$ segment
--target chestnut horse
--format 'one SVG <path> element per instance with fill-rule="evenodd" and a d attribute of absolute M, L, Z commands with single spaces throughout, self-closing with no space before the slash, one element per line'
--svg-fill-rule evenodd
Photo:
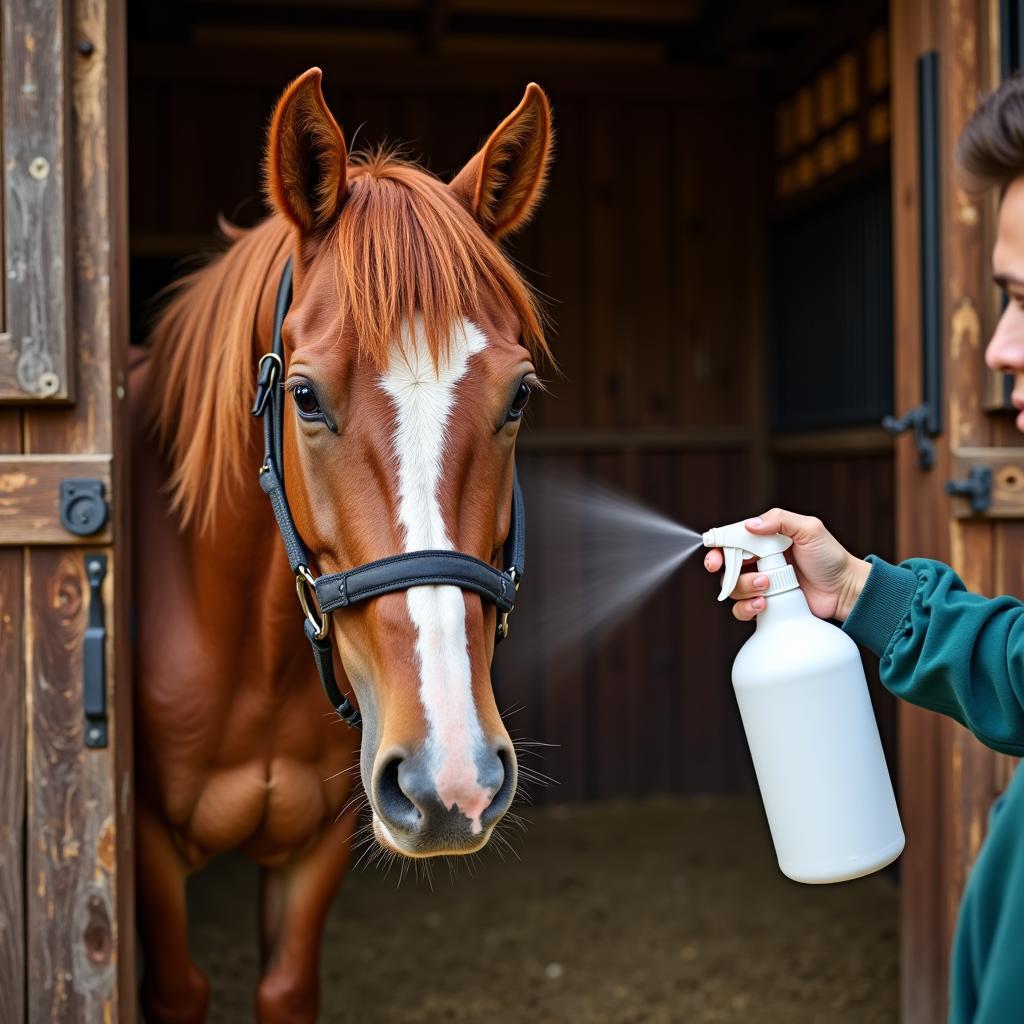
<path fill-rule="evenodd" d="M 423 586 L 378 597 L 333 614 L 338 682 L 362 712 L 362 738 L 329 711 L 303 630 L 294 581 L 269 504 L 257 481 L 262 449 L 259 425 L 250 415 L 259 357 L 271 347 L 276 290 L 287 260 L 293 260 L 294 298 L 283 327 L 285 374 L 284 462 L 291 513 L 317 570 L 328 574 L 403 551 L 451 548 L 497 564 L 509 526 L 515 443 L 521 414 L 547 349 L 533 296 L 496 242 L 528 219 L 542 194 L 551 148 L 550 111 L 536 84 L 449 185 L 390 153 L 351 155 L 321 92 L 321 72 L 314 67 L 287 87 L 272 118 L 266 157 L 266 191 L 273 213 L 252 230 L 228 229 L 230 245 L 215 261 L 184 279 L 155 325 L 149 351 L 131 383 L 138 410 L 133 469 L 137 620 L 137 901 L 145 964 L 142 998 L 148 1021 L 181 1023 L 204 1020 L 209 986 L 189 955 L 185 879 L 215 854 L 239 848 L 261 866 L 260 918 L 263 971 L 255 1002 L 260 1022 L 315 1020 L 318 1004 L 318 956 L 324 918 L 346 870 L 356 828 L 356 757 L 377 843 L 392 853 L 416 856 L 471 853 L 485 844 L 516 793 L 517 760 L 491 691 L 496 609 L 455 586 Z"/>

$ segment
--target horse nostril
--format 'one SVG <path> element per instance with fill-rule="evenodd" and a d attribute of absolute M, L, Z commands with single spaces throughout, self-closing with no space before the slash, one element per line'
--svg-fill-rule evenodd
<path fill-rule="evenodd" d="M 413 830 L 417 828 L 422 816 L 420 811 L 403 789 L 400 779 L 400 771 L 404 758 L 397 756 L 390 759 L 379 773 L 375 788 L 376 801 L 378 812 L 390 825 L 395 825 L 405 830 Z"/>
<path fill-rule="evenodd" d="M 501 747 L 495 751 L 495 758 L 491 775 L 491 786 L 495 791 L 490 803 L 481 816 L 481 824 L 485 827 L 495 824 L 505 814 L 512 802 L 516 788 L 516 769 L 514 757 L 508 748 Z"/>

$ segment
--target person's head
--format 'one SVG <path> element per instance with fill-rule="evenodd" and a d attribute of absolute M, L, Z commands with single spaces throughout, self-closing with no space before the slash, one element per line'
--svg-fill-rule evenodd
<path fill-rule="evenodd" d="M 957 148 L 957 161 L 967 186 L 973 193 L 997 188 L 1000 196 L 997 236 L 992 255 L 993 277 L 1008 299 L 1006 308 L 986 349 L 986 363 L 990 368 L 1014 374 L 1013 403 L 1019 412 L 1016 426 L 1024 433 L 1024 76 L 1016 75 L 1007 80 L 980 105 L 963 130 Z"/>

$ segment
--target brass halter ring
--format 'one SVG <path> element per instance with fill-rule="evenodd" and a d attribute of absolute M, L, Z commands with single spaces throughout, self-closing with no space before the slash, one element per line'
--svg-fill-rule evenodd
<path fill-rule="evenodd" d="M 277 368 L 277 374 L 278 378 L 282 377 L 284 372 L 283 359 L 275 352 L 268 352 L 262 355 L 258 363 L 258 376 L 262 371 L 264 362 L 270 360 Z M 271 382 L 273 382 L 273 372 L 271 372 Z"/>
<path fill-rule="evenodd" d="M 299 601 L 306 619 L 316 631 L 316 639 L 321 640 L 327 636 L 329 629 L 330 615 L 322 612 L 319 607 L 315 597 L 315 581 L 308 568 L 304 565 L 300 565 L 296 571 L 296 588 Z"/>

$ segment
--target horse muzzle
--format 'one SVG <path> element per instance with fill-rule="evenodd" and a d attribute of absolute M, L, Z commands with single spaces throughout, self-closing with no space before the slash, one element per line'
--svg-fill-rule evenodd
<path fill-rule="evenodd" d="M 509 809 L 515 794 L 517 782 L 517 763 L 511 746 L 506 740 L 489 749 L 479 750 L 469 770 L 456 773 L 446 769 L 434 770 L 424 749 L 406 757 L 400 750 L 378 756 L 371 794 L 375 832 L 379 841 L 394 851 L 410 857 L 424 857 L 468 854 L 481 849 L 487 842 L 494 827 Z"/>

